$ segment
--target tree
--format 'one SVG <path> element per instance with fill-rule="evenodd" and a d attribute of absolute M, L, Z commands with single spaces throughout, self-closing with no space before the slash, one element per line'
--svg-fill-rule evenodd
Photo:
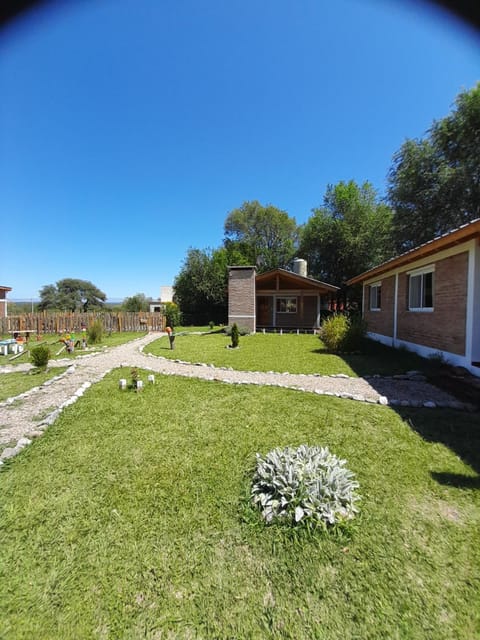
<path fill-rule="evenodd" d="M 325 195 L 323 206 L 313 210 L 313 214 L 302 228 L 299 254 L 307 259 L 310 272 L 318 279 L 341 287 L 348 279 L 388 259 L 392 254 L 391 233 L 392 213 L 389 207 L 379 201 L 376 191 L 370 183 L 366 182 L 360 187 L 353 180 L 347 183 L 343 181 L 334 186 L 329 184 Z"/>
<path fill-rule="evenodd" d="M 150 307 L 150 299 L 146 297 L 144 293 L 138 293 L 130 297 L 128 297 L 123 300 L 122 307 L 124 311 L 131 312 L 148 311 Z"/>
<path fill-rule="evenodd" d="M 267 271 L 279 267 L 286 267 L 295 255 L 298 238 L 298 229 L 295 219 L 289 217 L 287 213 L 271 205 L 263 206 L 257 201 L 244 202 L 242 206 L 230 212 L 226 219 L 224 226 L 225 237 L 224 245 L 228 250 L 236 249 L 244 258 L 243 264 L 255 264 L 260 272 Z"/>
<path fill-rule="evenodd" d="M 40 302 L 37 307 L 40 311 L 49 310 L 53 310 L 57 308 L 57 289 L 55 285 L 46 285 L 39 291 L 40 297 Z"/>
<path fill-rule="evenodd" d="M 179 305 L 184 324 L 205 324 L 212 320 L 217 324 L 225 322 L 228 314 L 228 266 L 234 264 L 238 265 L 247 264 L 245 257 L 234 247 L 221 247 L 214 250 L 210 249 L 204 250 L 190 248 L 181 269 L 174 282 L 175 302 Z"/>
<path fill-rule="evenodd" d="M 480 217 L 480 165 L 478 153 L 480 146 L 480 82 L 473 89 L 460 93 L 456 100 L 456 107 L 450 115 L 432 124 L 425 139 L 415 140 L 407 139 L 395 155 L 389 174 L 389 200 L 395 211 L 394 220 L 394 238 L 397 251 L 405 251 L 476 218 Z"/>
<path fill-rule="evenodd" d="M 59 281 L 54 285 L 45 285 L 40 291 L 40 296 L 41 300 L 38 306 L 39 310 L 58 309 L 73 311 L 80 310 L 85 312 L 93 308 L 102 308 L 107 295 L 101 291 L 89 281 L 68 278 Z"/>

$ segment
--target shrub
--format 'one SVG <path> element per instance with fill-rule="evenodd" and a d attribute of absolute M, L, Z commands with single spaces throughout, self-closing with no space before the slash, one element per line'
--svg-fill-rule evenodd
<path fill-rule="evenodd" d="M 344 466 L 346 461 L 340 459 L 329 451 L 327 447 L 311 447 L 304 444 L 295 449 L 288 447 L 284 449 L 277 448 L 264 455 L 256 454 L 257 462 L 251 492 L 252 502 L 261 512 L 262 516 L 267 523 L 282 522 L 292 525 L 306 524 L 319 525 L 323 527 L 342 524 L 354 517 L 358 510 L 354 504 L 361 498 L 355 490 L 360 486 L 354 479 L 355 475 Z"/>
<path fill-rule="evenodd" d="M 343 351 L 352 351 L 360 347 L 366 331 L 366 326 L 364 320 L 358 316 L 349 317 L 343 314 L 335 314 L 324 321 L 321 326 L 320 333 L 320 338 L 328 350 L 336 352 Z"/>
<path fill-rule="evenodd" d="M 139 374 L 137 368 L 136 369 L 135 367 L 131 369 L 131 387 L 135 389 L 136 389 L 138 380 L 139 380 Z"/>
<path fill-rule="evenodd" d="M 239 332 L 238 327 L 236 323 L 235 322 L 232 326 L 231 333 L 231 338 L 232 346 L 233 348 L 237 348 L 239 344 Z"/>
<path fill-rule="evenodd" d="M 177 304 L 173 302 L 167 302 L 165 305 L 165 310 L 166 324 L 173 328 L 181 324 L 181 313 L 179 308 Z"/>
<path fill-rule="evenodd" d="M 208 325 L 211 331 L 212 330 L 213 330 L 215 325 L 214 321 L 210 320 L 212 321 L 209 321 Z"/>
<path fill-rule="evenodd" d="M 238 332 L 240 336 L 243 336 L 248 335 L 251 333 L 249 328 L 240 326 L 237 325 Z M 223 329 L 223 330 L 227 336 L 231 336 L 233 327 L 233 324 L 232 326 L 228 326 Z"/>
<path fill-rule="evenodd" d="M 340 351 L 348 329 L 348 318 L 344 315 L 333 315 L 324 321 L 321 326 L 320 333 L 320 338 L 327 348 L 331 351 Z"/>
<path fill-rule="evenodd" d="M 87 330 L 88 338 L 88 342 L 91 344 L 97 344 L 102 342 L 103 336 L 103 324 L 100 320 L 96 320 Z"/>
<path fill-rule="evenodd" d="M 46 368 L 51 355 L 50 348 L 46 345 L 39 345 L 32 348 L 30 352 L 30 356 L 32 363 L 35 367 L 42 368 Z"/>

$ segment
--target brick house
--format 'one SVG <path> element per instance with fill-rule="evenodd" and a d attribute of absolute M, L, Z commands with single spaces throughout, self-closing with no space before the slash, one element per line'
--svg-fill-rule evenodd
<path fill-rule="evenodd" d="M 320 326 L 321 311 L 329 308 L 330 297 L 337 292 L 338 287 L 311 278 L 306 275 L 306 262 L 298 258 L 294 263 L 294 272 L 283 269 L 276 269 L 257 275 L 255 266 L 229 266 L 228 289 L 228 323 L 246 327 L 254 332 L 259 329 L 293 329 L 314 330 Z"/>
<path fill-rule="evenodd" d="M 403 346 L 425 357 L 441 354 L 449 363 L 464 367 L 480 377 L 480 219 L 475 220 L 386 262 L 348 281 L 348 285 L 363 284 L 363 314 L 367 324 L 370 337 L 391 346 Z"/>
<path fill-rule="evenodd" d="M 0 286 L 0 318 L 2 318 L 7 317 L 8 313 L 7 312 L 7 293 L 11 291 L 12 290 L 10 287 Z"/>

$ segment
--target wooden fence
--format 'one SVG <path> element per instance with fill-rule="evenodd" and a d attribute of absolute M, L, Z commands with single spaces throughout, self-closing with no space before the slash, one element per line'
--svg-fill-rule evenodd
<path fill-rule="evenodd" d="M 12 333 L 16 331 L 30 331 L 38 335 L 49 334 L 60 334 L 66 332 L 80 331 L 92 325 L 95 321 L 100 320 L 106 332 L 117 332 L 136 331 L 140 332 L 151 331 L 163 331 L 166 325 L 165 316 L 161 313 L 137 312 L 101 312 L 75 313 L 53 313 L 44 312 L 40 313 L 31 313 L 0 318 L 0 334 Z"/>

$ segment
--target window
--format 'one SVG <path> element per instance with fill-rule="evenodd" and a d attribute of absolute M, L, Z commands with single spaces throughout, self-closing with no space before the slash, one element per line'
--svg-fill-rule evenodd
<path fill-rule="evenodd" d="M 276 313 L 297 313 L 297 297 L 287 297 L 283 298 L 276 298 Z"/>
<path fill-rule="evenodd" d="M 415 311 L 422 310 L 433 310 L 433 295 L 434 273 L 433 267 L 428 268 L 430 269 L 419 272 L 412 272 L 409 276 L 408 299 L 408 308 Z"/>
<path fill-rule="evenodd" d="M 369 306 L 370 310 L 374 310 L 376 311 L 381 309 L 381 283 L 376 283 L 371 285 L 370 286 L 370 302 Z"/>

